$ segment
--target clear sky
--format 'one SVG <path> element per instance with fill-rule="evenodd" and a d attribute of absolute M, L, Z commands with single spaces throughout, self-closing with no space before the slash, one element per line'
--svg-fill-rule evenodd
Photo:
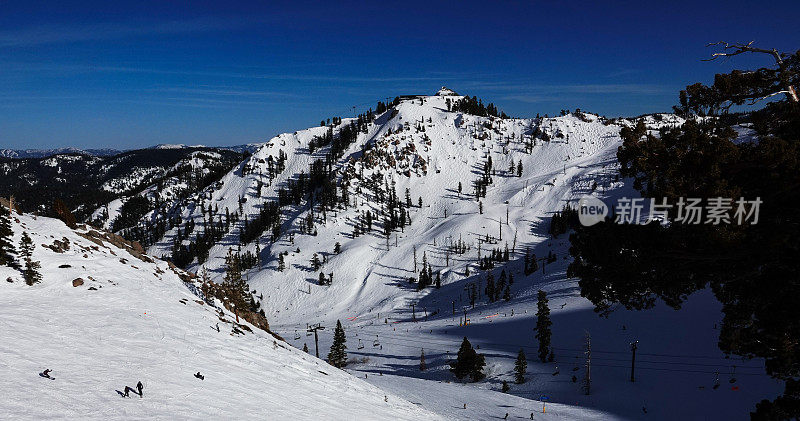
<path fill-rule="evenodd" d="M 577 107 L 609 116 L 630 115 L 670 110 L 681 88 L 693 82 L 712 82 L 714 73 L 770 64 L 767 57 L 743 57 L 721 62 L 700 62 L 713 51 L 704 45 L 711 41 L 749 42 L 786 51 L 800 50 L 800 1 L 649 2 L 645 1 L 455 1 L 289 2 L 242 2 L 108 0 L 93 2 L 0 2 L 0 148 L 100 147 L 134 148 L 163 143 L 231 145 L 265 140 L 278 133 L 310 127 L 327 117 L 351 115 L 353 105 L 362 111 L 387 97 L 405 94 L 431 94 L 444 84 L 460 93 L 478 96 L 514 116 L 533 116 Z"/>

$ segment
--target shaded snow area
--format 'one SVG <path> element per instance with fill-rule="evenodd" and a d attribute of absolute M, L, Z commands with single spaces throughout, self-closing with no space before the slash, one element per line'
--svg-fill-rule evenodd
<path fill-rule="evenodd" d="M 204 303 L 179 277 L 165 262 L 145 257 L 145 261 L 104 241 L 100 245 L 81 236 L 57 220 L 18 214 L 13 225 L 16 243 L 25 229 L 37 245 L 33 258 L 42 262 L 43 281 L 28 287 L 16 270 L 0 266 L 0 377 L 0 418 L 9 419 L 328 419 L 439 419 L 436 415 L 335 368 L 253 327 L 242 334 L 231 333 L 235 316 Z M 131 392 L 128 399 L 117 394 L 128 386 L 135 388 L 137 381 L 143 382 L 143 398 Z M 47 368 L 53 380 L 37 375 Z M 83 284 L 73 288 L 73 279 L 82 278 Z M 204 381 L 193 376 L 199 371 Z M 58 251 L 41 246 L 54 246 Z"/>

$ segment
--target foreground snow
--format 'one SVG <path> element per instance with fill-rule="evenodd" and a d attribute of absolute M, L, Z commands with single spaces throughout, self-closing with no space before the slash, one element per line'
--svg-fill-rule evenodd
<path fill-rule="evenodd" d="M 329 365 L 257 329 L 241 334 L 232 333 L 234 315 L 222 314 L 195 296 L 167 263 L 160 261 L 146 262 L 106 242 L 101 246 L 78 235 L 58 220 L 17 214 L 18 222 L 13 224 L 17 243 L 24 229 L 36 243 L 34 258 L 42 261 L 43 282 L 33 286 L 25 285 L 17 271 L 0 266 L 0 374 L 0 417 L 15 419 L 261 419 L 439 419 L 435 415 Z M 115 390 L 123 391 L 126 385 L 134 388 L 138 380 L 144 384 L 143 397 L 121 398 Z M 41 245 L 69 239 L 70 249 L 60 254 Z M 36 375 L 47 368 L 52 369 L 53 381 Z M 82 278 L 85 284 L 73 288 L 72 280 Z M 202 381 L 192 375 L 198 371 L 206 377 Z"/>

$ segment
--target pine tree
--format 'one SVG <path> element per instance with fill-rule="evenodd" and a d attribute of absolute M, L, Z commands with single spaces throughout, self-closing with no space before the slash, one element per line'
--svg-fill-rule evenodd
<path fill-rule="evenodd" d="M 12 266 L 15 260 L 14 255 L 16 252 L 11 238 L 13 234 L 10 221 L 8 209 L 1 205 L 0 206 L 0 265 L 5 265 Z"/>
<path fill-rule="evenodd" d="M 483 369 L 485 365 L 485 356 L 476 352 L 465 336 L 458 352 L 456 360 L 450 363 L 451 367 L 450 371 L 454 373 L 456 378 L 460 379 L 469 376 L 472 381 L 478 381 L 484 378 Z"/>
<path fill-rule="evenodd" d="M 336 242 L 334 246 L 334 252 L 335 254 L 339 254 L 341 251 L 341 246 L 340 242 Z"/>
<path fill-rule="evenodd" d="M 424 349 L 422 349 L 420 357 L 420 366 L 419 364 L 420 371 L 425 371 L 427 367 L 426 364 L 425 358 Z"/>
<path fill-rule="evenodd" d="M 436 289 L 440 289 L 441 287 L 441 279 L 440 272 L 437 272 L 436 276 L 435 287 Z"/>
<path fill-rule="evenodd" d="M 312 270 L 316 271 L 320 269 L 321 265 L 321 263 L 317 253 L 314 253 L 312 257 L 311 262 Z"/>
<path fill-rule="evenodd" d="M 507 381 L 503 380 L 502 383 L 501 390 L 503 393 L 507 393 L 510 389 L 509 385 L 508 385 Z"/>
<path fill-rule="evenodd" d="M 225 273 L 223 285 L 229 290 L 229 298 L 238 310 L 243 310 L 251 307 L 252 297 L 249 291 L 249 286 L 242 276 L 241 264 L 239 255 L 233 253 L 230 247 L 228 253 L 225 259 Z"/>
<path fill-rule="evenodd" d="M 304 343 L 303 349 L 302 347 L 303 352 L 308 353 L 309 351 L 308 347 L 306 343 Z"/>
<path fill-rule="evenodd" d="M 278 266 L 277 270 L 282 272 L 283 271 L 285 270 L 285 259 L 283 254 L 281 252 L 278 257 Z"/>
<path fill-rule="evenodd" d="M 495 300 L 495 286 L 494 277 L 490 271 L 487 275 L 487 285 L 485 291 L 486 296 L 488 297 L 490 302 L 496 301 Z"/>
<path fill-rule="evenodd" d="M 526 374 L 527 370 L 527 361 L 523 349 L 520 349 L 518 356 L 516 360 L 514 368 L 515 376 L 515 382 L 519 384 L 524 383 L 525 379 L 524 375 Z"/>
<path fill-rule="evenodd" d="M 346 343 L 346 338 L 344 330 L 339 319 L 334 332 L 334 338 L 328 356 L 328 362 L 335 367 L 340 368 L 344 367 L 347 363 Z"/>
<path fill-rule="evenodd" d="M 511 298 L 510 293 L 510 289 L 508 285 L 506 285 L 503 296 L 503 299 L 506 301 L 510 301 Z"/>
<path fill-rule="evenodd" d="M 544 291 L 540 290 L 538 291 L 537 312 L 537 321 L 535 329 L 536 333 L 535 337 L 539 342 L 538 356 L 542 362 L 546 362 L 550 353 L 551 331 L 550 327 L 552 323 L 550 319 L 550 310 L 548 306 L 548 300 Z"/>
<path fill-rule="evenodd" d="M 41 274 L 39 273 L 40 263 L 37 261 L 32 260 L 32 254 L 34 249 L 34 245 L 31 239 L 26 232 L 23 232 L 20 244 L 20 255 L 23 259 L 24 263 L 23 276 L 27 285 L 32 285 L 41 281 Z"/>

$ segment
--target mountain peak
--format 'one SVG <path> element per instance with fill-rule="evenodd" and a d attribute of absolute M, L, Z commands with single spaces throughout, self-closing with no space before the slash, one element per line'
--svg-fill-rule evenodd
<path fill-rule="evenodd" d="M 443 87 L 439 89 L 435 95 L 438 96 L 459 96 L 459 94 L 452 90 L 444 86 Z"/>

